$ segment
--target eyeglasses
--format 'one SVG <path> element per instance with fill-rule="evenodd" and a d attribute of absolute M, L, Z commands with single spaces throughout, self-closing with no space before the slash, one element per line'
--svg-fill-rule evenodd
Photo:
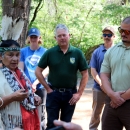
<path fill-rule="evenodd" d="M 112 37 L 112 34 L 103 34 L 103 37 L 110 37 L 108 38 Z"/>
<path fill-rule="evenodd" d="M 123 31 L 125 35 L 129 35 L 130 33 L 130 31 L 128 30 L 121 29 L 121 27 L 119 27 L 118 30 L 122 35 Z"/>

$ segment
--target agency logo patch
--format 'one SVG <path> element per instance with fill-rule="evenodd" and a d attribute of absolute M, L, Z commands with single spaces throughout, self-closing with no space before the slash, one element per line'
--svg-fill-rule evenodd
<path fill-rule="evenodd" d="M 74 64 L 75 62 L 75 58 L 71 57 L 70 59 L 70 63 Z"/>

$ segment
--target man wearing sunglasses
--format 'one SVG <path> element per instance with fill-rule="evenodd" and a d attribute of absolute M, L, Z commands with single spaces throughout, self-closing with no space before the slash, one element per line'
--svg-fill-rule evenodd
<path fill-rule="evenodd" d="M 126 130 L 130 130 L 130 16 L 128 17 L 127 17 L 122 21 L 121 25 L 118 29 L 121 36 L 122 42 L 119 43 L 112 48 L 107 51 L 104 58 L 101 68 L 101 72 L 100 77 L 101 77 L 102 85 L 101 87 L 108 97 L 107 98 L 104 109 L 102 119 L 102 130 L 122 130 L 124 126 Z"/>
<path fill-rule="evenodd" d="M 113 43 L 115 36 L 115 32 L 113 27 L 108 26 L 106 27 L 101 31 L 103 32 L 102 36 L 104 43 L 100 45 L 97 49 L 95 49 L 92 55 L 90 63 L 91 69 L 91 73 L 94 79 L 93 95 L 93 99 L 92 110 L 93 108 L 91 119 L 89 126 L 89 130 L 97 130 L 98 126 L 100 122 L 100 117 L 104 104 L 104 102 L 106 95 L 101 89 L 100 86 L 102 85 L 101 80 L 99 74 L 100 76 L 100 71 L 101 65 L 103 61 L 104 57 L 105 52 L 106 54 L 107 49 L 109 49 L 112 45 L 113 47 Z"/>

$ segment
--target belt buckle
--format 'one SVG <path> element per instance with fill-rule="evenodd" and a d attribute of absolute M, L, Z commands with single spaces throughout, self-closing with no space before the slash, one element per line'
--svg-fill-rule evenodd
<path fill-rule="evenodd" d="M 65 88 L 59 88 L 59 92 L 65 92 Z"/>

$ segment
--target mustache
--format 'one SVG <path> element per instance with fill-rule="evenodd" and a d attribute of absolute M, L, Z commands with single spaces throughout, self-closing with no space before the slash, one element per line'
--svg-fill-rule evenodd
<path fill-rule="evenodd" d="M 127 38 L 127 36 L 122 36 L 122 38 Z"/>
<path fill-rule="evenodd" d="M 110 41 L 110 39 L 109 38 L 105 38 L 105 40 Z"/>
<path fill-rule="evenodd" d="M 130 41 L 122 40 L 123 44 L 124 43 L 130 44 Z"/>

